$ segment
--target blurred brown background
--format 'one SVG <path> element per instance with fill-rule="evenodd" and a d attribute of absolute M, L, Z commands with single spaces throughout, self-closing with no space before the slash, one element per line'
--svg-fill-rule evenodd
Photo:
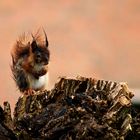
<path fill-rule="evenodd" d="M 29 32 L 34 31 L 43 26 L 47 32 L 50 44 L 51 57 L 50 70 L 50 89 L 59 76 L 67 76 L 74 77 L 78 75 L 116 81 L 126 81 L 131 89 L 135 89 L 138 94 L 140 84 L 140 34 L 140 0 L 107 0 L 109 1 L 101 0 L 30 0 L 13 0 L 15 1 L 7 0 L 1 0 L 0 3 L 0 67 L 0 104 L 2 104 L 4 100 L 9 100 L 13 107 L 17 99 L 20 95 L 15 86 L 14 82 L 11 77 L 10 65 L 11 61 L 10 52 L 11 48 L 18 37 L 18 36 L 24 32 Z"/>

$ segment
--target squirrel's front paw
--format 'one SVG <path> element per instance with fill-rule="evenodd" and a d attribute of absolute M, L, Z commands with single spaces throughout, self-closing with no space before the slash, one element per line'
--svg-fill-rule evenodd
<path fill-rule="evenodd" d="M 47 70 L 45 69 L 41 69 L 41 70 L 37 72 L 38 77 L 39 76 L 42 76 L 46 74 L 47 72 Z"/>
<path fill-rule="evenodd" d="M 32 72 L 32 75 L 37 79 L 41 76 L 45 75 L 47 72 L 47 70 L 45 69 L 43 69 L 39 71 Z"/>

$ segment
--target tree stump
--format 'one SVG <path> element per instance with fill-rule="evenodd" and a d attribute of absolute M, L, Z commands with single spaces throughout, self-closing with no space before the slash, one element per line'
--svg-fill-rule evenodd
<path fill-rule="evenodd" d="M 22 140 L 56 140 L 54 139 L 63 140 L 96 140 L 94 139 L 103 140 L 119 140 L 130 139 L 132 133 L 137 137 L 135 138 L 140 138 L 139 134 L 140 130 L 140 126 L 138 122 L 140 116 L 134 116 L 135 119 L 132 118 L 132 107 L 131 98 L 133 97 L 133 93 L 129 89 L 126 83 L 120 83 L 109 81 L 99 80 L 92 78 L 88 78 L 81 77 L 74 79 L 62 78 L 55 84 L 54 88 L 50 91 L 39 91 L 34 95 L 26 96 L 26 95 L 19 98 L 15 107 L 14 115 L 13 120 L 7 115 L 11 121 L 4 121 L 5 126 L 10 127 L 8 128 L 17 139 Z M 138 132 L 133 133 L 136 129 Z M 10 125 L 6 125 L 9 123 L 10 122 Z"/>
<path fill-rule="evenodd" d="M 125 83 L 119 83 L 108 81 L 84 78 L 72 79 L 61 78 L 60 80 L 50 92 L 45 91 L 37 93 L 36 95 L 26 96 L 20 97 L 17 103 L 14 114 L 14 123 L 15 129 L 20 135 L 29 134 L 30 138 L 51 139 L 111 139 L 124 139 L 127 133 L 132 129 L 130 124 L 132 120 L 130 113 L 131 99 L 133 95 L 129 90 Z"/>

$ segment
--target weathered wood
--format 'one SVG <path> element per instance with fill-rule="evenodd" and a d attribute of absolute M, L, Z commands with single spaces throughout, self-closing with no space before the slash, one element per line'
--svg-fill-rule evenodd
<path fill-rule="evenodd" d="M 11 121 L 10 125 L 10 129 L 14 131 L 15 136 L 20 140 L 40 140 L 45 139 L 50 140 L 54 139 L 69 140 L 81 139 L 116 140 L 130 139 L 132 133 L 136 130 L 135 135 L 138 138 L 140 138 L 138 134 L 140 131 L 140 126 L 138 121 L 140 117 L 135 115 L 135 117 L 131 115 L 132 113 L 131 98 L 133 97 L 133 93 L 128 88 L 127 84 L 101 80 L 89 78 L 80 77 L 75 79 L 60 78 L 59 82 L 55 84 L 55 87 L 50 91 L 38 91 L 35 95 L 25 96 L 20 97 L 15 107 L 14 116 L 12 122 L 9 115 L 6 115 L 8 119 L 4 121 L 6 125 L 9 119 Z M 7 110 L 7 114 L 11 113 Z"/>
<path fill-rule="evenodd" d="M 120 139 L 124 139 L 125 136 L 131 128 L 131 116 L 129 121 L 127 121 L 128 116 L 130 116 L 130 110 L 132 94 L 127 87 L 126 83 L 119 83 L 108 81 L 92 79 L 84 78 L 73 79 L 69 79 L 61 78 L 60 80 L 50 92 L 45 92 L 42 94 L 38 94 L 31 96 L 25 96 L 19 99 L 18 103 L 17 103 L 14 115 L 14 125 L 19 133 L 22 133 L 23 129 L 27 133 L 32 137 L 36 138 L 38 137 L 48 139 L 54 139 L 58 138 L 65 139 L 87 139 L 85 138 L 94 139 L 113 139 L 115 138 Z"/>
<path fill-rule="evenodd" d="M 12 132 L 11 127 L 11 122 L 12 122 L 11 118 L 11 114 L 8 113 L 11 113 L 11 110 L 8 102 L 5 102 L 4 105 L 4 111 L 0 105 L 0 140 L 17 140 L 17 137 L 16 137 L 14 132 Z"/>

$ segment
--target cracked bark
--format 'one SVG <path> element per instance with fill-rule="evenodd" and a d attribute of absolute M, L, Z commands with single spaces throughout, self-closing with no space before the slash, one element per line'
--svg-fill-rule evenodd
<path fill-rule="evenodd" d="M 133 94 L 128 88 L 127 84 L 101 80 L 98 80 L 91 78 L 80 77 L 75 79 L 60 78 L 59 82 L 55 84 L 54 88 L 50 91 L 41 91 L 33 95 L 20 97 L 17 102 L 15 108 L 13 120 L 10 115 L 10 107 L 8 103 L 5 103 L 4 111 L 1 107 L 0 117 L 2 124 L 6 126 L 10 132 L 12 136 L 16 139 L 23 140 L 40 140 L 44 139 L 51 140 L 55 139 L 68 140 L 82 139 L 115 140 L 131 139 L 131 135 L 133 132 L 133 137 L 136 136 L 135 138 L 140 139 L 139 133 L 140 131 L 140 126 L 138 122 L 140 118 L 139 116 L 132 114 L 132 105 L 131 101 Z M 0 127 L 0 133 L 2 130 Z"/>

